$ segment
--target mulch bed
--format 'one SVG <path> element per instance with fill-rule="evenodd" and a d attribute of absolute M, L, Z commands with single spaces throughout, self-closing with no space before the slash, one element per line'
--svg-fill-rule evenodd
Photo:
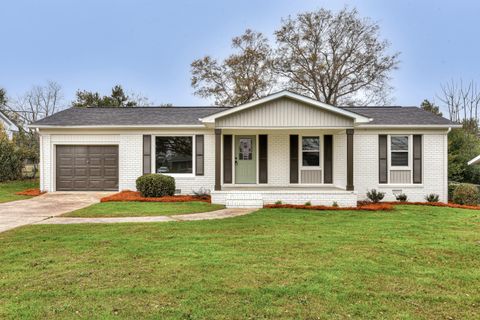
<path fill-rule="evenodd" d="M 210 196 L 201 196 L 183 195 L 167 196 L 155 198 L 150 198 L 142 197 L 139 192 L 130 191 L 126 190 L 106 197 L 101 198 L 101 202 L 127 202 L 131 201 L 144 202 L 188 202 L 195 201 L 206 202 L 210 203 Z"/>
<path fill-rule="evenodd" d="M 417 205 L 430 206 L 443 207 L 456 208 L 465 209 L 476 210 L 480 210 L 480 206 L 470 205 L 462 205 L 449 202 L 450 203 L 432 202 L 383 202 L 385 203 L 389 203 L 395 205 Z"/>
<path fill-rule="evenodd" d="M 444 207 L 466 209 L 476 210 L 480 210 L 480 206 L 462 205 L 452 203 L 430 202 L 386 202 L 374 203 L 363 201 L 359 201 L 357 207 L 343 207 L 321 206 L 294 205 L 288 204 L 272 204 L 264 206 L 266 208 L 287 208 L 296 209 L 319 210 L 327 210 L 332 211 L 345 210 L 380 211 L 387 211 L 392 210 L 395 205 L 418 205 L 429 206 Z"/>
<path fill-rule="evenodd" d="M 28 189 L 18 192 L 14 193 L 17 195 L 30 196 L 38 196 L 43 194 L 46 192 L 41 192 L 40 189 L 36 188 L 32 188 L 34 189 Z"/>

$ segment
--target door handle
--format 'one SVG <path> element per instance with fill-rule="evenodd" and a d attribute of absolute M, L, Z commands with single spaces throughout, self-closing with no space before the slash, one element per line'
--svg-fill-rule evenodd
<path fill-rule="evenodd" d="M 237 157 L 235 157 L 235 165 L 238 165 Z"/>

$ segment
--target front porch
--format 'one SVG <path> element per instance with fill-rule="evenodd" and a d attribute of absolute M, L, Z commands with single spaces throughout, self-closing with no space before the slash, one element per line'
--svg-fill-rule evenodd
<path fill-rule="evenodd" d="M 260 208 L 268 204 L 273 204 L 279 201 L 285 204 L 304 204 L 309 202 L 313 205 L 320 205 L 331 206 L 335 203 L 341 207 L 355 207 L 357 204 L 357 192 L 351 191 L 331 186 L 294 187 L 290 186 L 282 187 L 274 186 L 233 186 L 231 187 L 224 187 L 220 190 L 211 192 L 212 203 L 224 204 L 227 208 Z"/>

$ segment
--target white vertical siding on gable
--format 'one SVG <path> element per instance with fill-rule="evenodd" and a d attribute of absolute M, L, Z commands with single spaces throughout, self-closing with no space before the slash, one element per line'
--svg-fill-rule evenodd
<path fill-rule="evenodd" d="M 216 121 L 216 128 L 237 127 L 328 127 L 352 127 L 354 123 L 352 119 L 312 106 L 287 98 L 283 98 L 250 108 L 221 118 Z"/>

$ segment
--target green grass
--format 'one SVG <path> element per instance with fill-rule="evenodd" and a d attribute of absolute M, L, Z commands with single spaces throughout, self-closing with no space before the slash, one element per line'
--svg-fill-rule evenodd
<path fill-rule="evenodd" d="M 31 196 L 25 196 L 15 195 L 16 192 L 22 191 L 28 189 L 34 188 L 38 188 L 39 186 L 38 180 L 21 180 L 17 181 L 6 182 L 0 183 L 0 203 L 18 200 L 27 199 Z"/>
<path fill-rule="evenodd" d="M 398 206 L 396 210 L 389 212 L 339 211 L 335 212 L 280 209 L 265 209 L 249 215 L 221 220 L 140 224 L 62 225 L 41 225 L 27 226 L 0 234 L 0 319 L 53 319 L 68 318 L 101 319 L 127 318 L 132 319 L 448 319 L 478 319 L 480 302 L 480 211 L 420 206 Z"/>
<path fill-rule="evenodd" d="M 212 204 L 204 202 L 178 202 L 174 203 L 150 202 L 105 202 L 92 205 L 88 207 L 64 214 L 65 217 L 126 217 L 149 216 L 170 215 L 174 215 L 191 213 L 212 211 L 216 210 L 223 209 L 223 205 Z"/>

